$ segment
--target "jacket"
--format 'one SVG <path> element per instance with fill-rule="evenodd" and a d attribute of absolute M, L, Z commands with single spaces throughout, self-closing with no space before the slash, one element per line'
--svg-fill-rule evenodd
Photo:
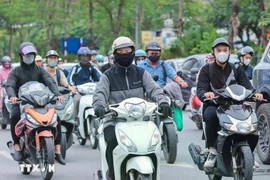
<path fill-rule="evenodd" d="M 57 96 L 61 95 L 58 90 L 58 88 L 53 78 L 49 75 L 44 68 L 35 65 L 35 62 L 29 65 L 25 64 L 21 59 L 20 62 L 20 66 L 18 66 L 10 72 L 8 79 L 7 78 L 6 90 L 9 98 L 12 97 L 18 97 L 18 92 L 20 87 L 27 82 L 32 81 L 37 81 L 41 83 L 42 83 L 49 88 L 51 92 Z"/>
<path fill-rule="evenodd" d="M 108 70 L 101 76 L 100 80 L 97 85 L 93 97 L 93 106 L 95 107 L 100 105 L 105 107 L 107 103 L 112 104 L 119 103 L 127 98 L 136 97 L 145 99 L 146 95 L 152 100 L 159 104 L 163 102 L 167 102 L 165 97 L 163 91 L 155 81 L 154 81 L 149 73 L 143 69 L 133 64 L 127 68 L 120 67 L 118 64 L 116 64 Z"/>
<path fill-rule="evenodd" d="M 110 65 L 108 62 L 107 64 L 103 65 L 100 69 L 102 73 L 103 73 L 108 69 L 112 67 L 114 65 Z"/>

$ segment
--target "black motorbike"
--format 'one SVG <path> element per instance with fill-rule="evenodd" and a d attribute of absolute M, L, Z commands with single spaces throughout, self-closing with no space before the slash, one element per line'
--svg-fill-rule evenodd
<path fill-rule="evenodd" d="M 194 162 L 200 170 L 205 171 L 209 178 L 209 180 L 221 180 L 223 176 L 234 177 L 234 180 L 252 180 L 254 168 L 254 157 L 253 152 L 256 146 L 258 140 L 257 123 L 257 118 L 253 108 L 245 101 L 250 102 L 254 101 L 254 92 L 246 89 L 242 86 L 235 84 L 226 87 L 225 89 L 217 90 L 216 97 L 212 101 L 219 105 L 216 112 L 219 120 L 220 128 L 218 132 L 218 137 L 215 145 L 217 152 L 217 160 L 214 168 L 204 168 L 204 164 L 207 158 L 209 153 L 208 149 L 202 150 L 199 145 L 190 144 L 188 148 L 191 156 Z M 205 125 L 203 121 L 203 128 L 205 134 Z"/>

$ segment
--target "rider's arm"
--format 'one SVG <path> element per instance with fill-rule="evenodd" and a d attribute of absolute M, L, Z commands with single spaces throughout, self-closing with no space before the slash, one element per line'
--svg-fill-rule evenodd
<path fill-rule="evenodd" d="M 51 92 L 57 96 L 60 96 L 61 94 L 59 92 L 57 85 L 55 81 L 45 69 L 41 68 L 40 67 L 40 72 L 42 83 L 43 81 L 45 85 L 49 88 Z"/>
<path fill-rule="evenodd" d="M 110 84 L 109 80 L 105 74 L 103 74 L 100 79 L 96 86 L 96 87 L 93 97 L 93 107 L 99 106 L 100 105 L 105 107 L 106 106 L 106 102 L 108 101 L 110 93 Z"/>
<path fill-rule="evenodd" d="M 98 82 L 99 81 L 102 74 L 102 72 L 95 66 L 93 66 L 93 71 L 94 71 L 92 79 L 95 81 L 93 82 Z"/>
<path fill-rule="evenodd" d="M 60 74 L 60 85 L 65 87 L 68 88 L 69 86 L 69 84 L 65 75 L 64 76 L 64 72 L 61 70 L 59 70 Z"/>
<path fill-rule="evenodd" d="M 169 78 L 178 84 L 180 84 L 184 81 L 183 80 L 180 76 L 177 75 L 175 70 L 173 69 L 171 65 L 170 65 L 166 62 L 164 62 L 164 66 L 166 71 L 166 73 L 168 77 Z"/>
<path fill-rule="evenodd" d="M 247 89 L 252 90 L 254 89 L 249 80 L 246 74 L 243 69 L 242 67 L 241 69 L 240 65 L 236 70 L 237 70 L 237 75 L 236 79 L 238 84 L 243 86 Z"/>
<path fill-rule="evenodd" d="M 68 83 L 71 85 L 75 85 L 75 83 L 72 79 L 73 74 L 75 73 L 76 67 L 75 65 L 73 68 L 72 66 L 72 68 L 68 74 L 67 79 Z"/>
<path fill-rule="evenodd" d="M 14 70 L 12 70 L 9 75 L 7 80 L 6 87 L 6 91 L 8 95 L 9 99 L 11 97 L 16 97 L 17 95 L 16 96 L 16 91 L 15 91 L 18 79 L 18 76 L 16 75 Z"/>
<path fill-rule="evenodd" d="M 201 101 L 203 101 L 205 97 L 204 98 L 204 94 L 210 91 L 211 91 L 210 85 L 209 72 L 209 66 L 208 64 L 202 67 L 200 72 L 199 75 L 197 85 L 197 95 Z"/>
<path fill-rule="evenodd" d="M 163 102 L 167 102 L 167 100 L 164 95 L 163 89 L 155 82 L 150 74 L 145 70 L 142 77 L 144 89 L 146 90 L 146 94 L 153 100 L 159 104 L 161 104 Z"/>

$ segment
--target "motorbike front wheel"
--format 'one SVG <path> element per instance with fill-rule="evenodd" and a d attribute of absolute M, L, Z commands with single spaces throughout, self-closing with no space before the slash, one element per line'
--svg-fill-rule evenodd
<path fill-rule="evenodd" d="M 221 180 L 222 178 L 222 177 L 217 175 L 211 174 L 212 175 L 208 175 L 208 179 L 211 180 Z"/>
<path fill-rule="evenodd" d="M 236 160 L 237 170 L 235 174 L 234 175 L 234 180 L 252 180 L 253 176 L 253 167 L 254 161 L 253 156 L 251 150 L 249 146 L 241 146 L 236 153 Z"/>
<path fill-rule="evenodd" d="M 67 137 L 65 132 L 62 132 L 61 139 L 61 153 L 63 158 L 65 159 L 66 155 L 67 147 Z"/>
<path fill-rule="evenodd" d="M 54 166 L 54 155 L 55 155 L 53 139 L 52 138 L 42 137 L 40 140 L 40 157 L 39 161 L 41 172 L 41 174 L 44 180 L 48 180 L 52 178 L 53 174 L 53 170 L 51 167 L 53 164 Z"/>
<path fill-rule="evenodd" d="M 96 135 L 95 121 L 94 119 L 90 119 L 89 117 L 90 125 L 90 130 L 91 128 L 89 135 L 90 144 L 92 149 L 96 149 L 98 145 L 98 139 Z"/>
<path fill-rule="evenodd" d="M 162 145 L 163 151 L 164 156 L 167 163 L 174 163 L 176 159 L 177 155 L 177 135 L 175 130 L 175 126 L 172 122 L 171 124 L 165 124 L 164 127 L 164 131 L 162 139 L 163 141 Z"/>

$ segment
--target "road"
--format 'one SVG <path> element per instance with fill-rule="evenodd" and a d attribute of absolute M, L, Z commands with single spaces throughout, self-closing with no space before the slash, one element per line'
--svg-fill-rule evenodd
<path fill-rule="evenodd" d="M 203 142 L 201 139 L 201 130 L 198 130 L 195 125 L 188 117 L 187 112 L 184 112 L 184 127 L 183 131 L 178 133 L 179 142 L 178 145 L 178 155 L 176 163 L 171 165 L 167 164 L 164 160 L 163 155 L 161 158 L 162 162 L 161 167 L 161 180 L 208 180 L 207 176 L 194 165 L 188 151 L 188 145 L 193 142 L 202 146 L 203 148 Z M 88 141 L 85 146 L 79 146 L 77 139 L 75 139 L 75 144 L 68 150 L 67 155 L 67 165 L 63 166 L 59 164 L 56 164 L 56 171 L 52 179 L 57 180 L 93 180 L 93 174 L 99 169 L 100 165 L 100 158 L 98 150 L 91 150 L 89 143 Z M 0 130 L 0 179 L 3 180 L 33 180 L 42 179 L 40 173 L 34 172 L 29 175 L 22 175 L 19 170 L 18 164 L 12 160 L 5 142 L 9 141 L 11 138 L 10 134 L 9 130 Z M 269 180 L 270 174 L 255 172 L 253 180 Z M 256 159 L 260 165 L 260 169 L 270 169 L 270 165 L 262 165 L 257 156 L 256 155 Z M 232 180 L 233 178 L 225 177 L 224 180 Z"/>

